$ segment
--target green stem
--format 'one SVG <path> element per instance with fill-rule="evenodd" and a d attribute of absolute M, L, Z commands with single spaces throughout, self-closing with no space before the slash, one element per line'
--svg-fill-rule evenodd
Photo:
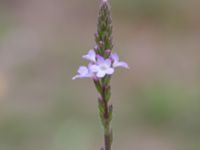
<path fill-rule="evenodd" d="M 110 124 L 112 119 L 112 113 L 113 109 L 112 105 L 109 105 L 110 95 L 110 88 L 109 81 L 111 80 L 104 80 L 109 77 L 105 77 L 101 80 L 94 80 L 95 85 L 100 95 L 99 101 L 99 113 L 104 130 L 104 148 L 100 149 L 103 150 L 111 150 L 112 140 L 113 138 L 111 126 Z"/>
<path fill-rule="evenodd" d="M 106 85 L 104 85 L 103 84 L 102 91 L 102 99 L 104 107 L 104 112 L 103 116 L 102 120 L 103 118 L 104 134 L 104 142 L 105 150 L 111 150 L 112 138 L 112 131 L 110 125 L 110 124 L 112 117 L 112 105 L 109 106 L 108 101 L 109 103 L 109 99 L 106 98 L 109 93 L 110 95 L 110 88 L 106 88 L 109 87 L 107 84 L 109 84 L 107 81 Z"/>
<path fill-rule="evenodd" d="M 110 125 L 110 122 L 106 120 L 108 120 L 108 118 L 104 118 L 106 122 L 105 126 L 104 127 L 104 142 L 105 150 L 111 150 L 112 138 L 112 133 Z M 106 110 L 108 110 L 108 106 L 105 107 L 107 107 Z"/>

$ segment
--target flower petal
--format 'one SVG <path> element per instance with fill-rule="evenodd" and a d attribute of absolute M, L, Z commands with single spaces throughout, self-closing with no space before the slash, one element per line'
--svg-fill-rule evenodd
<path fill-rule="evenodd" d="M 104 63 L 110 67 L 112 62 L 111 61 L 110 59 L 107 59 L 103 62 L 106 62 Z"/>
<path fill-rule="evenodd" d="M 119 61 L 119 57 L 117 53 L 113 53 L 112 55 L 111 53 L 111 58 L 115 61 L 113 62 L 118 62 Z"/>
<path fill-rule="evenodd" d="M 109 68 L 106 70 L 106 74 L 110 75 L 114 73 L 114 69 L 113 68 Z"/>
<path fill-rule="evenodd" d="M 89 70 L 94 73 L 97 72 L 98 72 L 99 68 L 99 66 L 95 65 L 89 65 Z"/>
<path fill-rule="evenodd" d="M 98 71 L 96 75 L 98 78 L 101 78 L 105 76 L 107 74 L 103 71 Z"/>
<path fill-rule="evenodd" d="M 104 63 L 105 60 L 102 56 L 98 55 L 97 56 L 97 63 L 99 64 Z"/>
<path fill-rule="evenodd" d="M 78 78 L 80 78 L 80 75 L 76 75 L 71 79 L 74 80 Z"/>
<path fill-rule="evenodd" d="M 122 61 L 123 62 L 118 62 L 113 64 L 113 67 L 120 67 L 124 68 L 129 69 L 129 67 L 127 63 Z"/>
<path fill-rule="evenodd" d="M 88 54 L 82 56 L 83 59 L 88 60 L 92 62 L 96 62 L 96 54 L 94 50 L 89 50 Z"/>
<path fill-rule="evenodd" d="M 89 72 L 87 67 L 85 66 L 80 66 L 77 72 L 81 75 L 85 75 L 89 73 L 87 72 Z"/>
<path fill-rule="evenodd" d="M 72 80 L 74 80 L 78 78 L 89 78 L 94 76 L 94 73 L 90 72 L 88 68 L 85 66 L 80 66 L 77 72 L 79 73 L 73 77 Z"/>

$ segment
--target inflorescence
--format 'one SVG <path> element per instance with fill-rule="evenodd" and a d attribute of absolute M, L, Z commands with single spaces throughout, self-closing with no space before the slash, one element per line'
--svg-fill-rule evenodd
<path fill-rule="evenodd" d="M 127 63 L 122 61 L 119 61 L 119 57 L 117 53 L 111 53 L 109 57 L 110 58 L 105 58 L 97 54 L 96 53 L 94 49 L 90 50 L 89 50 L 88 54 L 82 56 L 82 58 L 88 61 L 90 61 L 89 62 L 88 66 L 80 66 L 77 72 L 78 74 L 73 77 L 72 79 L 74 80 L 78 78 L 86 78 L 99 79 L 104 77 L 107 75 L 112 75 L 117 67 L 127 68 L 128 69 L 129 67 Z M 111 52 L 111 50 L 106 50 L 107 52 Z"/>

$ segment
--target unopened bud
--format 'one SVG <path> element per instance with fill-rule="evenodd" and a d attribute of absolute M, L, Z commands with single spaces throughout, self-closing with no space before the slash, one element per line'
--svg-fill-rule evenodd
<path fill-rule="evenodd" d="M 105 53 L 106 57 L 109 57 L 111 53 L 111 51 L 112 50 L 109 49 L 105 50 Z"/>
<path fill-rule="evenodd" d="M 101 42 L 100 40 L 99 45 L 101 48 L 104 46 L 104 42 L 102 41 Z"/>

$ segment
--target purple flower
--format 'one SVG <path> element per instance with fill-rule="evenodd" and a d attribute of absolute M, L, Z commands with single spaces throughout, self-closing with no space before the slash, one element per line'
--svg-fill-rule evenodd
<path fill-rule="evenodd" d="M 114 70 L 116 67 L 129 68 L 127 63 L 122 61 L 119 61 L 119 57 L 117 53 L 112 54 L 111 51 L 112 50 L 106 50 L 106 51 L 108 54 L 111 53 L 110 57 L 108 58 L 107 59 L 95 53 L 96 52 L 92 49 L 93 50 L 89 50 L 88 54 L 84 55 L 83 58 L 84 59 L 89 61 L 89 65 L 87 67 L 85 66 L 80 66 L 77 72 L 78 72 L 78 74 L 72 78 L 74 80 L 78 78 L 102 78 L 106 76 L 104 75 L 112 75 L 114 72 Z"/>
<path fill-rule="evenodd" d="M 83 59 L 90 61 L 94 63 L 96 62 L 96 54 L 94 50 L 92 49 L 90 50 L 89 50 L 88 54 L 82 56 Z"/>
<path fill-rule="evenodd" d="M 117 53 L 113 53 L 115 54 L 111 54 L 111 56 L 110 56 L 113 61 L 113 62 L 112 66 L 115 67 L 113 68 L 120 67 L 128 69 L 129 67 L 127 63 L 122 61 L 119 61 L 119 57 Z"/>
<path fill-rule="evenodd" d="M 109 59 L 105 59 L 101 56 L 97 55 L 97 60 L 96 64 L 90 66 L 90 68 L 92 72 L 96 73 L 96 76 L 99 78 L 101 78 L 105 76 L 106 75 L 110 75 L 114 73 L 114 70 L 111 66 L 111 60 Z"/>
<path fill-rule="evenodd" d="M 72 80 L 74 80 L 78 78 L 90 78 L 94 76 L 94 74 L 90 71 L 89 67 L 84 66 L 80 66 L 77 72 L 78 74 L 73 77 Z"/>

